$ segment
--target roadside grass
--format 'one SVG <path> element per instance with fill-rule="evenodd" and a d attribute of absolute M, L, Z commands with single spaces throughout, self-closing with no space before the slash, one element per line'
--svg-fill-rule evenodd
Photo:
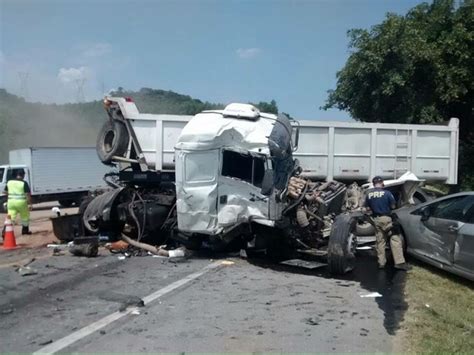
<path fill-rule="evenodd" d="M 452 353 L 472 353 L 474 349 L 474 283 L 455 276 L 421 263 L 415 263 L 412 271 L 408 273 L 405 290 L 406 299 L 408 307 L 402 326 L 402 351 L 407 352 Z"/>

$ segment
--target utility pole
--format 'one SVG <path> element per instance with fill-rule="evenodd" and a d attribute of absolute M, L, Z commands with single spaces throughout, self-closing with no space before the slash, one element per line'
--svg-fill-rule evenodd
<path fill-rule="evenodd" d="M 76 79 L 75 82 L 77 90 L 76 93 L 76 101 L 77 103 L 84 102 L 85 100 L 84 91 L 84 87 L 86 80 L 87 79 L 83 78 L 81 79 Z"/>
<path fill-rule="evenodd" d="M 29 99 L 28 87 L 28 83 L 29 73 L 27 72 L 18 72 L 20 83 L 20 97 L 22 97 L 25 101 Z"/>

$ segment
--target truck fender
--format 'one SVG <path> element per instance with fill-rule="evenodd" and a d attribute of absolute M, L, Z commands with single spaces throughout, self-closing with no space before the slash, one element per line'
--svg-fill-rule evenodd
<path fill-rule="evenodd" d="M 93 199 L 87 206 L 84 212 L 83 217 L 83 221 L 85 226 L 89 231 L 94 232 L 98 232 L 100 222 L 101 223 L 106 223 L 111 221 L 111 217 L 114 203 L 120 195 L 124 190 L 126 188 L 119 188 L 100 195 Z"/>

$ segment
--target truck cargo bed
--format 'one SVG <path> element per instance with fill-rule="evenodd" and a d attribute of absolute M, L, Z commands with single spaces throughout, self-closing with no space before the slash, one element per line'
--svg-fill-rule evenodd
<path fill-rule="evenodd" d="M 453 117 L 447 125 L 421 125 L 343 122 L 327 122 L 308 120 L 300 120 L 299 148 L 293 155 L 299 160 L 303 170 L 303 175 L 319 180 L 366 181 L 377 175 L 387 178 L 398 178 L 409 170 L 422 179 L 450 184 L 457 184 L 458 156 L 458 140 L 459 120 Z M 183 128 L 193 116 L 138 114 L 130 121 L 141 145 L 148 167 L 158 171 L 174 169 L 174 146 Z"/>

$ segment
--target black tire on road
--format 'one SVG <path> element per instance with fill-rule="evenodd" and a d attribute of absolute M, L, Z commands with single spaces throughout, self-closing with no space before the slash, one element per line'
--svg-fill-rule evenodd
<path fill-rule="evenodd" d="M 122 156 L 126 151 L 128 147 L 129 140 L 129 136 L 127 130 L 125 126 L 122 122 L 115 120 L 105 122 L 98 136 L 96 147 L 99 159 L 106 164 L 110 164 L 112 160 L 113 156 Z"/>
<path fill-rule="evenodd" d="M 355 265 L 356 237 L 353 233 L 356 227 L 357 219 L 349 214 L 342 214 L 337 216 L 333 224 L 330 237 L 329 236 L 328 251 L 328 264 L 330 273 L 335 274 L 344 274 L 354 269 Z"/>

